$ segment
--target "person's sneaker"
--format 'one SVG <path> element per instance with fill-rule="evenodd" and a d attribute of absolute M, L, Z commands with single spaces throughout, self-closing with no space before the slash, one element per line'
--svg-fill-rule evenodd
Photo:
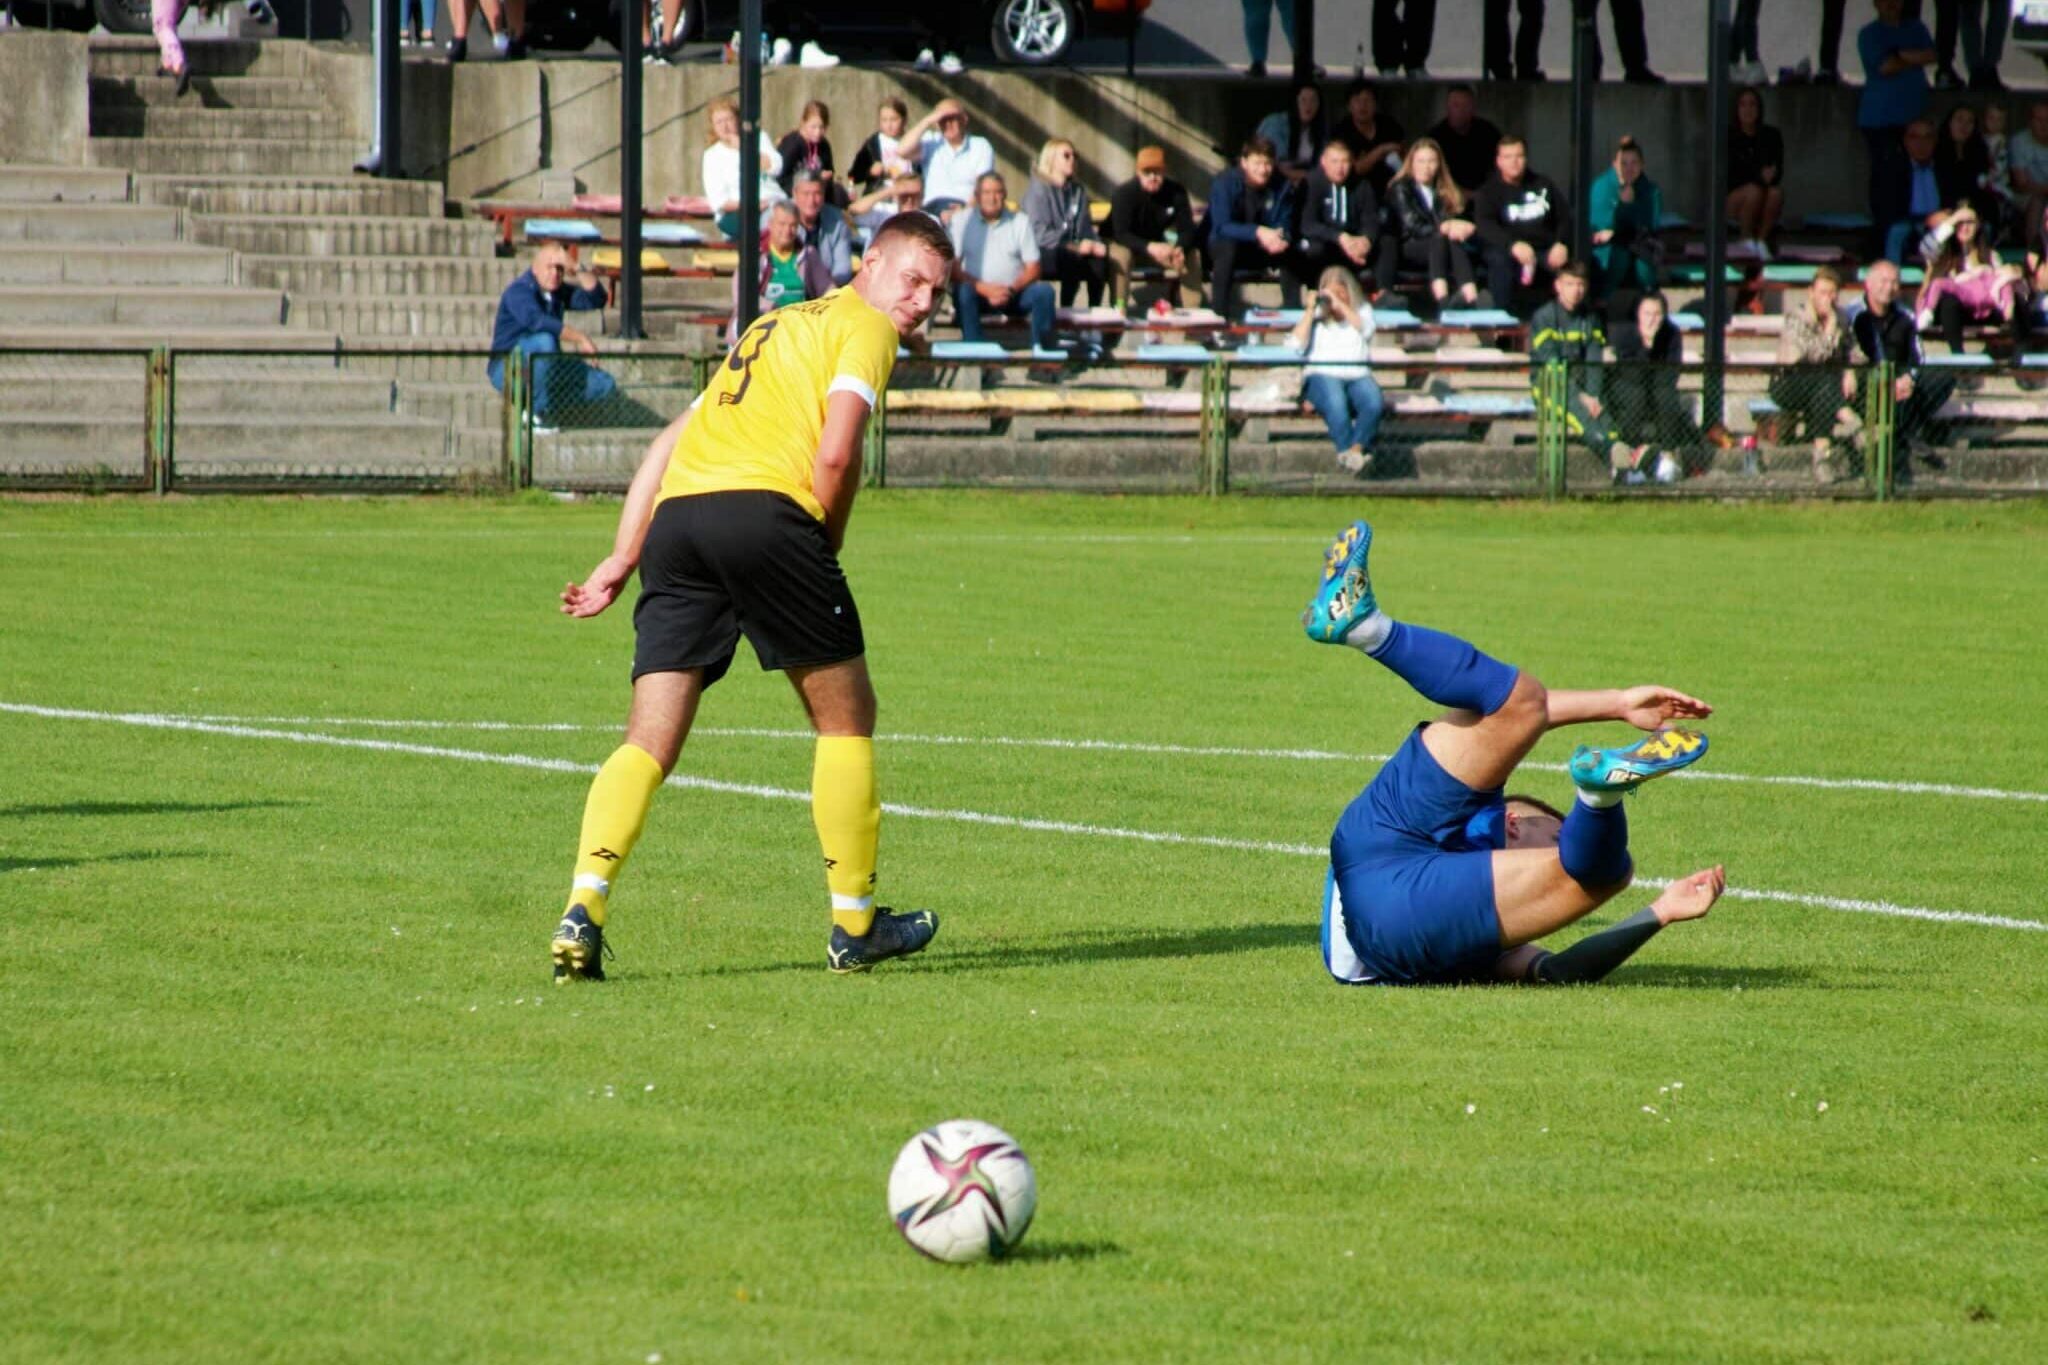
<path fill-rule="evenodd" d="M 828 945 L 828 967 L 836 974 L 861 973 L 888 959 L 915 954 L 927 947 L 937 932 L 938 918 L 932 911 L 924 910 L 901 914 L 886 908 L 877 908 L 868 934 L 858 937 L 847 934 L 843 928 L 834 925 Z"/>
<path fill-rule="evenodd" d="M 276 15 L 268 0 L 247 0 L 245 7 L 246 18 L 253 23 L 275 26 L 277 22 Z"/>
<path fill-rule="evenodd" d="M 1264 80 L 1268 76 L 1266 62 L 1260 61 L 1253 61 L 1247 66 L 1246 75 L 1248 79 L 1257 80 Z"/>
<path fill-rule="evenodd" d="M 936 59 L 933 50 L 927 47 L 920 50 L 914 62 L 914 69 L 918 71 L 930 71 L 936 67 Z"/>
<path fill-rule="evenodd" d="M 961 74 L 965 69 L 965 64 L 958 54 L 950 51 L 942 55 L 939 62 L 939 69 L 943 74 L 954 75 Z"/>
<path fill-rule="evenodd" d="M 1340 467 L 1354 474 L 1363 475 L 1371 469 L 1373 462 L 1373 454 L 1360 447 L 1355 446 L 1337 453 L 1336 461 Z"/>
<path fill-rule="evenodd" d="M 786 37 L 779 37 L 774 40 L 769 52 L 767 64 L 773 66 L 788 66 L 793 61 L 795 49 L 791 41 Z"/>
<path fill-rule="evenodd" d="M 1405 79 L 1413 81 L 1428 80 L 1432 78 L 1426 66 L 1421 64 L 1417 64 L 1406 67 L 1405 72 Z"/>
<path fill-rule="evenodd" d="M 1602 749 L 1580 744 L 1567 765 L 1573 782 L 1580 789 L 1593 792 L 1633 792 L 1645 782 L 1691 765 L 1706 754 L 1709 742 L 1703 733 L 1679 727 L 1660 731 L 1628 748 Z"/>
<path fill-rule="evenodd" d="M 466 60 L 467 52 L 467 42 L 466 37 L 451 37 L 446 44 L 445 53 L 446 59 L 451 63 L 459 63 Z"/>
<path fill-rule="evenodd" d="M 1624 80 L 1627 84 L 1650 86 L 1660 86 L 1667 83 L 1666 78 L 1646 66 L 1625 72 Z"/>
<path fill-rule="evenodd" d="M 828 69 L 838 66 L 841 60 L 837 55 L 829 53 L 814 41 L 806 41 L 799 50 L 798 65 L 806 69 Z"/>
<path fill-rule="evenodd" d="M 505 61 L 517 61 L 526 59 L 529 54 L 529 49 L 523 37 L 514 37 L 509 39 L 500 50 Z"/>
<path fill-rule="evenodd" d="M 499 31 L 492 34 L 492 47 L 502 58 L 506 53 L 512 41 L 509 32 Z"/>
<path fill-rule="evenodd" d="M 590 921 L 583 905 L 574 905 L 565 914 L 554 933 L 551 942 L 554 982 L 559 985 L 575 980 L 604 981 L 603 959 L 610 951 L 605 944 L 602 927 Z"/>
<path fill-rule="evenodd" d="M 1311 640 L 1323 643 L 1342 643 L 1352 628 L 1378 610 L 1371 586 L 1367 562 L 1372 536 L 1370 525 L 1361 519 L 1346 527 L 1326 550 L 1323 574 L 1317 593 L 1301 617 L 1303 628 Z"/>
<path fill-rule="evenodd" d="M 1676 483 L 1683 474 L 1683 466 L 1671 452 L 1658 452 L 1653 475 L 1655 482 L 1668 485 Z"/>

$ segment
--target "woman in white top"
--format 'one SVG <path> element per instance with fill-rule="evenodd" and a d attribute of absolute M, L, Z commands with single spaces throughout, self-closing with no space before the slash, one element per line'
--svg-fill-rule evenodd
<path fill-rule="evenodd" d="M 1333 266 L 1323 271 L 1315 297 L 1290 335 L 1290 347 L 1307 358 L 1300 397 L 1325 419 L 1340 467 L 1361 475 L 1372 468 L 1371 448 L 1385 406 L 1381 390 L 1369 372 L 1370 342 L 1374 332 L 1373 310 L 1364 300 L 1355 274 L 1342 266 Z"/>
<path fill-rule="evenodd" d="M 739 111 L 733 99 L 714 99 L 707 109 L 711 139 L 702 155 L 701 170 L 704 197 L 711 202 L 719 230 L 728 241 L 739 235 L 740 161 Z M 782 158 L 764 132 L 759 132 L 759 205 L 764 214 L 769 205 L 786 197 L 776 179 L 782 169 Z"/>

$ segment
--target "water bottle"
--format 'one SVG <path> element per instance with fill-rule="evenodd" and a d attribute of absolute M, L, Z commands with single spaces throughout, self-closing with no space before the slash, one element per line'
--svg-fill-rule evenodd
<path fill-rule="evenodd" d="M 1761 474 L 1761 465 L 1756 436 L 1752 433 L 1743 436 L 1741 446 L 1743 454 L 1743 473 L 1747 476 L 1755 477 Z"/>

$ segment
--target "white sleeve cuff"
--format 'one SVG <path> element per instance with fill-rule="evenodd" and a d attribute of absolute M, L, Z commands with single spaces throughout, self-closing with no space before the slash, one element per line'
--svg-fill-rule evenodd
<path fill-rule="evenodd" d="M 876 391 L 859 377 L 843 374 L 835 377 L 828 387 L 828 398 L 831 393 L 845 392 L 857 395 L 872 409 L 876 406 Z"/>

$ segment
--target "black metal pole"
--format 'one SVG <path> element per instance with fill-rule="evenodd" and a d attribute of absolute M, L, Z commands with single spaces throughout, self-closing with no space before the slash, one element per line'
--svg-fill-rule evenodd
<path fill-rule="evenodd" d="M 1573 150 L 1572 209 L 1573 226 L 1571 247 L 1574 258 L 1585 259 L 1590 251 L 1591 228 L 1589 224 L 1590 190 L 1594 179 L 1593 108 L 1596 82 L 1592 79 L 1597 30 L 1596 0 L 1573 0 L 1571 137 Z"/>
<path fill-rule="evenodd" d="M 759 133 L 760 124 L 762 0 L 743 0 L 741 11 L 740 91 L 739 116 L 741 146 L 739 154 L 740 185 L 737 329 L 743 330 L 758 316 L 758 287 L 760 258 Z"/>
<path fill-rule="evenodd" d="M 620 152 L 621 201 L 621 257 L 618 294 L 619 334 L 623 339 L 636 340 L 645 337 L 642 321 L 642 149 L 643 115 L 639 4 L 622 4 L 619 43 L 621 66 Z"/>
<path fill-rule="evenodd" d="M 1126 55 L 1126 78 L 1134 78 L 1138 43 L 1139 30 L 1142 23 L 1142 15 L 1133 4 L 1127 16 Z"/>
<path fill-rule="evenodd" d="M 1707 180 L 1703 209 L 1706 219 L 1706 288 L 1704 294 L 1704 329 L 1703 426 L 1723 420 L 1724 373 L 1728 303 L 1725 275 L 1727 240 L 1724 201 L 1728 171 L 1726 130 L 1729 122 L 1728 56 L 1731 33 L 1729 0 L 1710 0 L 1707 51 L 1707 77 L 1709 90 Z"/>
<path fill-rule="evenodd" d="M 377 125 L 377 174 L 383 178 L 399 178 L 402 174 L 399 17 L 400 0 L 378 0 L 373 33 L 377 88 L 376 97 Z"/>
<path fill-rule="evenodd" d="M 1314 80 L 1316 63 L 1314 55 L 1315 39 L 1316 0 L 1294 0 L 1295 19 L 1294 32 L 1294 78 L 1297 82 Z"/>

